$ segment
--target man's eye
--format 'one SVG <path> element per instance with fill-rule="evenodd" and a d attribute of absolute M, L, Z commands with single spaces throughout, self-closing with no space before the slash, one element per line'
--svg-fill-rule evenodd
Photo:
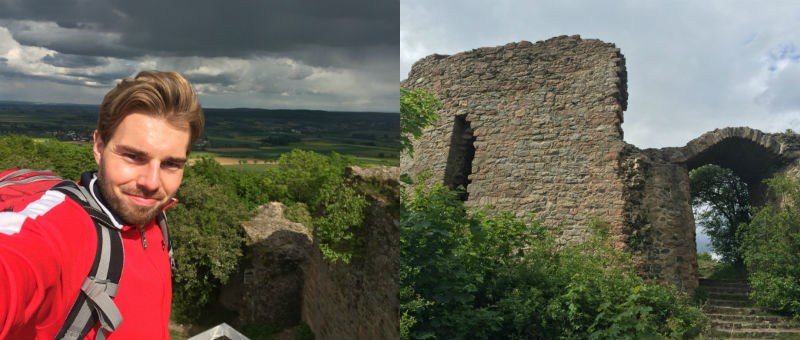
<path fill-rule="evenodd" d="M 174 169 L 178 169 L 182 168 L 182 164 L 181 164 L 177 162 L 163 162 L 162 165 L 167 168 Z"/>
<path fill-rule="evenodd" d="M 123 157 L 127 158 L 131 160 L 136 160 L 140 158 L 135 154 L 130 153 L 126 153 L 122 155 L 124 156 Z"/>

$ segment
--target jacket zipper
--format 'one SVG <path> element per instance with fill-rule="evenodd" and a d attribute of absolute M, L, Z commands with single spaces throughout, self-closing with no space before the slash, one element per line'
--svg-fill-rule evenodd
<path fill-rule="evenodd" d="M 147 244 L 145 236 L 145 232 L 143 228 L 144 227 L 140 225 L 138 228 L 141 234 L 142 238 L 142 243 L 143 249 L 145 249 L 147 248 Z"/>

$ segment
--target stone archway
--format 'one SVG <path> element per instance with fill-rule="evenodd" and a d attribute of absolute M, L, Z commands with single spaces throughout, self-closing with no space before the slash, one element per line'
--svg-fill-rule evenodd
<path fill-rule="evenodd" d="M 710 131 L 691 141 L 685 147 L 640 150 L 629 145 L 622 157 L 622 178 L 625 185 L 625 201 L 623 234 L 628 236 L 627 246 L 634 252 L 638 269 L 645 277 L 672 283 L 690 293 L 697 287 L 697 266 L 695 236 L 695 222 L 692 214 L 688 172 L 702 165 L 711 163 L 731 169 L 751 187 L 751 201 L 753 205 L 761 205 L 770 200 L 766 195 L 767 191 L 762 181 L 778 173 L 800 177 L 800 140 L 784 134 L 770 134 L 746 127 L 735 127 Z"/>
<path fill-rule="evenodd" d="M 732 170 L 749 186 L 751 193 L 751 203 L 755 206 L 764 204 L 766 200 L 766 187 L 762 180 L 772 177 L 795 158 L 777 135 L 767 134 L 757 130 L 745 127 L 732 128 L 718 129 L 707 133 L 689 142 L 686 146 L 682 148 L 685 159 L 677 159 L 686 163 L 687 170 L 690 171 L 705 164 L 715 164 Z"/>

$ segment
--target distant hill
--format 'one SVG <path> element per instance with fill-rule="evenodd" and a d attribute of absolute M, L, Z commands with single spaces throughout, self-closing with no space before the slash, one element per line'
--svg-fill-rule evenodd
<path fill-rule="evenodd" d="M 211 155 L 270 160 L 293 148 L 300 148 L 325 153 L 332 151 L 359 157 L 359 161 L 380 163 L 386 160 L 393 164 L 399 162 L 400 139 L 399 113 L 322 111 L 318 110 L 295 110 L 281 109 L 277 110 L 245 108 L 225 109 L 205 108 L 206 126 L 200 141 L 192 148 L 196 151 L 210 151 Z M 67 141 L 90 142 L 95 128 L 99 105 L 50 104 L 0 101 L 0 135 L 16 134 L 42 138 L 54 138 Z"/>
<path fill-rule="evenodd" d="M 298 132 L 319 133 L 325 132 L 339 134 L 347 132 L 354 133 L 371 131 L 395 134 L 399 135 L 399 113 L 361 112 L 347 112 L 312 110 L 278 110 L 245 108 L 223 109 L 208 108 L 204 109 L 206 117 L 206 135 L 212 137 L 252 136 L 279 133 L 294 133 Z M 0 101 L 0 135 L 19 134 L 35 137 L 54 137 L 61 131 L 73 131 L 79 135 L 85 135 L 95 128 L 99 105 L 49 104 L 6 101 Z"/>

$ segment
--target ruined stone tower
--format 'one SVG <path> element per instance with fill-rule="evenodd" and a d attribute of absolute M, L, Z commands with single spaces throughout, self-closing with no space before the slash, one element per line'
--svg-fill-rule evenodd
<path fill-rule="evenodd" d="M 422 88 L 435 91 L 443 105 L 438 122 L 414 142 L 415 158 L 401 157 L 401 172 L 411 174 L 430 168 L 435 172 L 432 181 L 441 181 L 453 188 L 463 186 L 467 190 L 462 197 L 468 207 L 489 207 L 496 211 L 509 211 L 521 216 L 534 214 L 549 226 L 562 226 L 560 240 L 582 242 L 588 234 L 586 226 L 593 217 L 610 223 L 617 245 L 633 251 L 639 272 L 645 277 L 672 283 L 691 293 L 697 285 L 695 230 L 690 201 L 688 171 L 705 163 L 714 163 L 732 169 L 749 184 L 758 186 L 761 180 L 777 172 L 800 175 L 800 145 L 778 135 L 767 134 L 748 128 L 731 128 L 709 132 L 683 147 L 641 150 L 624 142 L 621 126 L 627 103 L 625 58 L 613 44 L 577 36 L 561 36 L 534 44 L 524 41 L 501 46 L 480 48 L 450 56 L 431 55 L 416 62 L 401 86 L 409 89 Z M 764 195 L 761 186 L 754 196 Z"/>

